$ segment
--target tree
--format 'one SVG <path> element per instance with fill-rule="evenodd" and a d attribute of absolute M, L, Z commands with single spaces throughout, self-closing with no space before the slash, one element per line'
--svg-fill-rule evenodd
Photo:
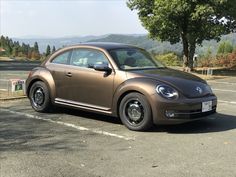
<path fill-rule="evenodd" d="M 51 53 L 51 49 L 49 45 L 47 45 L 46 51 L 46 55 L 45 53 L 46 57 L 50 55 Z"/>
<path fill-rule="evenodd" d="M 234 52 L 233 51 L 233 46 L 231 42 L 227 41 L 224 41 L 220 43 L 218 49 L 217 54 L 226 54 Z"/>
<path fill-rule="evenodd" d="M 31 58 L 34 59 L 40 59 L 40 56 L 38 44 L 36 41 L 34 44 L 33 51 L 31 53 Z"/>
<path fill-rule="evenodd" d="M 14 46 L 13 48 L 12 55 L 14 57 L 18 56 L 19 52 L 19 47 L 18 46 Z"/>
<path fill-rule="evenodd" d="M 38 44 L 36 41 L 34 44 L 34 52 L 35 52 L 39 53 L 39 49 Z"/>
<path fill-rule="evenodd" d="M 154 39 L 157 39 L 163 41 L 169 41 L 173 44 L 181 41 L 183 46 L 183 52 L 185 60 L 184 63 L 184 67 L 189 67 L 192 71 L 193 67 L 193 59 L 195 51 L 196 45 L 202 45 L 203 40 L 207 40 L 214 39 L 219 40 L 221 35 L 236 31 L 236 10 L 235 12 L 236 5 L 235 0 L 128 0 L 127 5 L 132 10 L 137 10 L 138 14 L 143 26 L 149 31 L 149 36 Z"/>
<path fill-rule="evenodd" d="M 52 51 L 53 54 L 56 50 L 55 46 L 53 46 Z"/>

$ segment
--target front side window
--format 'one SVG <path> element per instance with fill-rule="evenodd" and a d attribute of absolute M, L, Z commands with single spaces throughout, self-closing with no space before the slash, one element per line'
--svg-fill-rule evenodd
<path fill-rule="evenodd" d="M 82 67 L 89 68 L 93 68 L 94 65 L 99 64 L 107 64 L 108 66 L 108 61 L 107 57 L 103 54 L 103 52 L 97 50 L 91 49 L 74 49 L 72 53 L 71 59 L 70 61 L 70 65 Z"/>
<path fill-rule="evenodd" d="M 52 62 L 52 63 L 63 64 L 67 64 L 68 62 L 68 61 L 71 51 L 66 51 L 68 52 L 65 52 L 61 54 L 60 54 L 53 59 Z"/>
<path fill-rule="evenodd" d="M 136 48 L 125 48 L 123 49 L 113 49 L 109 51 L 110 54 L 115 61 L 118 67 L 122 70 L 130 70 L 149 69 L 154 69 L 162 67 L 164 67 L 162 64 L 153 60 L 149 53 L 144 50 Z"/>

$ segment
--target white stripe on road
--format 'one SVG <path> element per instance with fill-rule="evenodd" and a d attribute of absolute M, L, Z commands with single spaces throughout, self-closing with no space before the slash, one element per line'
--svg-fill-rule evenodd
<path fill-rule="evenodd" d="M 236 102 L 232 101 L 219 100 L 218 101 L 219 103 L 223 103 L 236 104 Z"/>
<path fill-rule="evenodd" d="M 3 111 L 22 116 L 32 119 L 34 119 L 46 121 L 52 123 L 60 124 L 61 125 L 74 128 L 81 131 L 88 131 L 98 134 L 114 137 L 126 140 L 135 140 L 135 138 L 128 137 L 112 133 L 101 130 L 100 130 L 89 128 L 84 127 L 75 125 L 70 123 L 66 123 L 61 121 L 56 121 L 49 119 L 48 119 L 38 116 L 26 113 L 24 113 L 7 109 L 2 109 L 1 107 L 0 111 Z"/>
<path fill-rule="evenodd" d="M 236 83 L 229 82 L 225 82 L 221 81 L 223 82 L 219 81 L 206 81 L 209 83 L 223 84 L 236 85 Z M 236 81 L 235 80 L 235 82 L 236 82 Z"/>
<path fill-rule="evenodd" d="M 0 89 L 0 91 L 9 91 L 6 89 Z"/>
<path fill-rule="evenodd" d="M 232 90 L 220 89 L 213 89 L 211 90 L 216 91 L 229 92 L 235 92 L 236 94 L 236 90 Z"/>

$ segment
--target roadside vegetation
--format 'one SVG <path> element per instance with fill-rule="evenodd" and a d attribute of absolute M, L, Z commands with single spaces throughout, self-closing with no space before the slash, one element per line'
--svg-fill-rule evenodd
<path fill-rule="evenodd" d="M 222 40 L 216 45 L 211 45 L 215 42 L 207 42 L 209 43 L 203 47 L 207 47 L 207 49 L 196 52 L 197 56 L 197 61 L 195 61 L 194 66 L 195 68 L 210 67 L 223 68 L 236 69 L 236 45 L 234 45 L 235 37 L 230 40 Z M 20 43 L 11 39 L 7 37 L 1 36 L 0 41 L 0 57 L 4 60 L 9 58 L 13 58 L 18 60 L 39 61 L 43 61 L 48 56 L 56 51 L 55 46 L 51 47 L 47 45 L 45 52 L 41 53 L 39 51 L 39 46 L 36 41 L 33 46 L 24 43 Z M 149 49 L 149 51 L 153 54 L 154 58 L 160 61 L 167 66 L 171 66 L 183 67 L 183 54 L 180 47 L 178 52 L 173 48 L 166 46 L 165 50 L 161 49 L 162 50 L 153 50 L 153 48 Z M 95 41 L 98 42 L 104 40 L 108 42 L 116 42 L 133 44 L 138 46 L 137 41 L 133 39 L 134 44 L 129 40 L 130 36 L 119 38 L 117 34 L 115 39 L 112 34 L 107 40 L 103 39 Z M 148 49 L 149 45 L 145 46 L 140 46 L 148 50 Z M 161 43 L 159 47 L 157 44 L 156 48 L 161 48 Z M 142 39 L 143 42 L 143 37 L 139 37 Z"/>
<path fill-rule="evenodd" d="M 205 54 L 199 56 L 198 65 L 200 67 L 220 67 L 232 69 L 236 69 L 236 46 L 233 46 L 231 42 L 227 41 L 223 41 L 221 42 L 220 43 L 216 55 L 213 54 L 211 48 L 209 48 Z"/>
<path fill-rule="evenodd" d="M 12 58 L 20 60 L 33 60 L 31 61 L 37 60 L 35 61 L 43 60 L 49 55 L 54 52 L 55 52 L 56 49 L 54 45 L 52 48 L 48 45 L 46 50 L 44 53 L 40 53 L 39 51 L 39 47 L 37 42 L 35 42 L 33 46 L 31 46 L 28 44 L 23 43 L 21 44 L 17 41 L 13 41 L 13 40 L 7 37 L 1 36 L 0 41 L 0 57 L 4 58 L 9 57 L 7 58 Z"/>
<path fill-rule="evenodd" d="M 236 69 L 236 46 L 233 46 L 231 42 L 229 41 L 221 41 L 217 49 L 217 53 L 213 52 L 211 47 L 209 46 L 208 50 L 205 51 L 205 53 L 201 53 L 197 55 L 196 56 L 196 60 L 192 63 L 194 63 L 194 68 L 203 68 L 208 67 L 221 68 Z M 156 59 L 160 61 L 167 66 L 182 66 L 183 62 L 182 56 L 177 53 L 173 52 L 167 52 L 169 53 L 159 54 L 153 54 Z"/>

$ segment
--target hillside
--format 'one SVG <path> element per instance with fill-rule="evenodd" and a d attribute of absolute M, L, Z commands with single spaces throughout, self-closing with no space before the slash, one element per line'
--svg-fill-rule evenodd
<path fill-rule="evenodd" d="M 180 54 L 182 51 L 182 47 L 181 43 L 176 44 L 172 45 L 168 42 L 164 42 L 156 41 L 149 39 L 147 35 L 129 35 L 109 34 L 111 35 L 93 36 L 76 37 L 62 38 L 35 38 L 29 39 L 17 38 L 13 38 L 14 41 L 18 41 L 21 43 L 23 42 L 32 46 L 36 40 L 38 42 L 40 53 L 45 52 L 47 44 L 48 45 L 52 46 L 54 45 L 57 49 L 61 47 L 76 44 L 83 42 L 114 42 L 130 44 L 138 46 L 154 52 L 157 53 L 165 53 L 171 51 Z M 217 51 L 217 49 L 219 44 L 214 40 L 210 40 L 212 41 L 204 41 L 202 46 L 197 46 L 196 54 L 201 54 L 205 53 L 208 49 L 211 49 L 211 51 L 214 55 Z M 236 45 L 236 33 L 235 33 L 223 36 L 222 37 L 222 41 L 227 40 L 231 41 L 234 46 Z"/>
<path fill-rule="evenodd" d="M 183 47 L 179 44 L 176 44 L 172 45 L 168 42 L 163 42 L 155 41 L 151 39 L 149 39 L 147 35 L 134 36 L 130 35 L 123 35 L 113 34 L 103 38 L 95 39 L 88 41 L 89 42 L 113 42 L 129 44 L 135 45 L 153 52 L 158 53 L 163 53 L 171 51 L 178 53 L 182 50 L 181 47 Z"/>
<path fill-rule="evenodd" d="M 103 36 L 91 36 L 75 37 L 71 37 L 53 38 L 11 38 L 15 41 L 19 41 L 21 43 L 25 43 L 31 45 L 32 47 L 37 40 L 38 43 L 40 52 L 42 53 L 46 51 L 47 44 L 48 45 L 57 47 L 56 48 L 56 49 L 60 48 L 64 46 L 72 45 L 77 44 L 79 43 L 88 41 L 94 39 L 103 38 L 107 36 L 105 35 Z"/>
<path fill-rule="evenodd" d="M 156 41 L 149 39 L 146 35 L 140 36 L 135 36 L 119 35 L 113 34 L 102 38 L 90 40 L 90 42 L 114 42 L 125 43 L 139 46 L 153 52 L 158 53 L 165 53 L 170 51 L 173 52 L 180 54 L 182 51 L 182 45 L 183 44 L 179 43 L 172 45 L 168 42 L 164 42 Z M 216 54 L 219 43 L 220 42 L 218 42 L 214 40 L 209 40 L 211 41 L 204 41 L 202 45 L 203 46 L 197 46 L 196 53 L 199 54 L 205 53 L 209 48 L 211 50 L 212 54 Z M 236 45 L 236 33 L 232 33 L 224 36 L 222 36 L 221 41 L 227 41 L 225 40 L 231 41 L 231 42 L 235 47 Z"/>

